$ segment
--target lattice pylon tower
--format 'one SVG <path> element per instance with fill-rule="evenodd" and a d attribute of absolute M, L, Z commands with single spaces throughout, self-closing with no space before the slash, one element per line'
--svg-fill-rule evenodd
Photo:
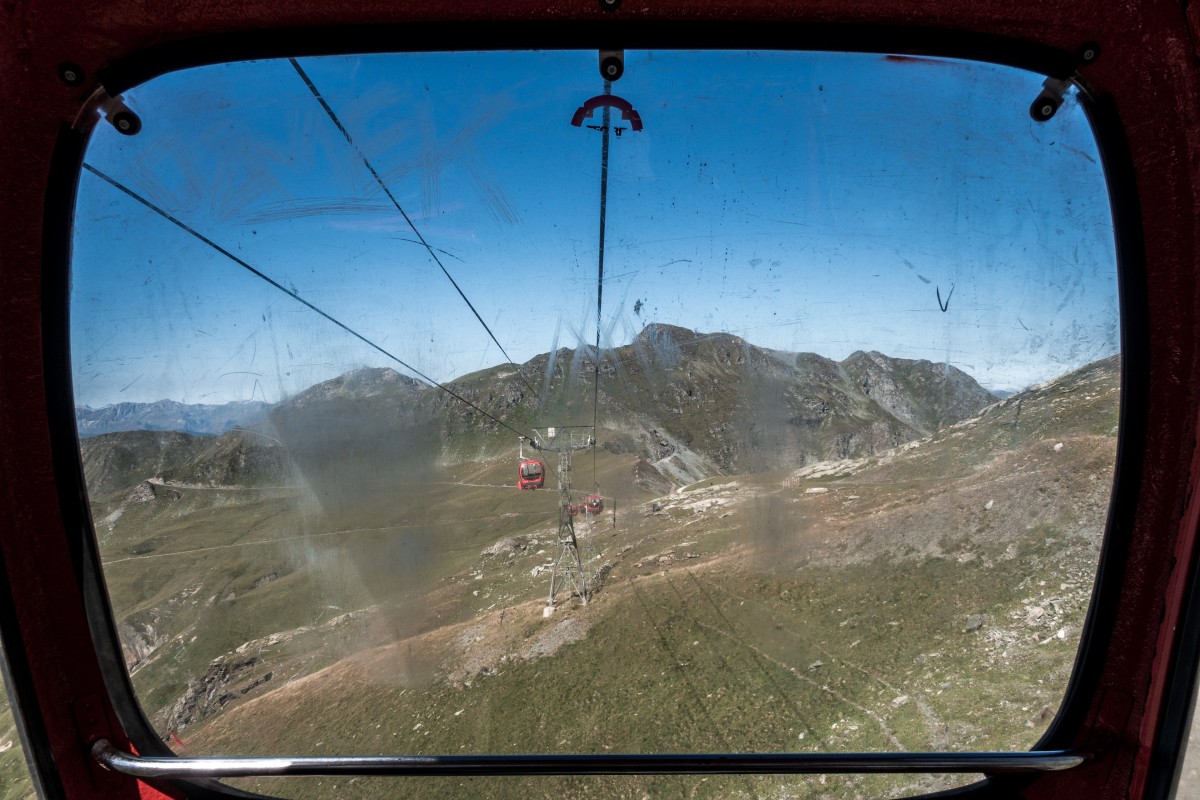
<path fill-rule="evenodd" d="M 586 605 L 589 599 L 586 575 L 580 554 L 573 517 L 568 510 L 572 503 L 571 488 L 571 452 L 590 446 L 595 441 L 590 426 L 582 439 L 578 432 L 560 428 L 549 428 L 543 433 L 539 431 L 538 442 L 539 449 L 555 451 L 558 456 L 559 523 L 557 532 L 558 552 L 552 568 L 551 583 L 547 604 L 547 615 L 556 605 L 557 596 L 563 592 L 578 595 L 582 603 Z"/>
<path fill-rule="evenodd" d="M 559 497 L 558 554 L 553 567 L 547 607 L 555 607 L 557 593 L 577 594 L 583 604 L 587 605 L 588 600 L 586 576 L 584 572 L 576 535 L 573 516 L 567 511 L 571 503 L 570 473 L 571 469 L 571 451 L 559 453 L 558 473 Z"/>

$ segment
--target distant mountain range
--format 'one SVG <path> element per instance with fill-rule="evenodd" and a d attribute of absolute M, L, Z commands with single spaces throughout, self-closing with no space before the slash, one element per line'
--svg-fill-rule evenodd
<path fill-rule="evenodd" d="M 610 453 L 636 455 L 639 480 L 645 484 L 676 485 L 715 475 L 800 467 L 811 462 L 867 456 L 923 437 L 973 415 L 999 399 L 958 368 L 926 361 L 893 358 L 877 352 L 857 352 L 840 362 L 813 354 L 766 350 L 728 333 L 704 334 L 670 325 L 650 324 L 630 344 L 606 353 L 600 363 L 599 398 L 594 398 L 595 360 L 589 347 L 543 354 L 518 367 L 503 364 L 465 376 L 450 384 L 456 396 L 385 368 L 363 368 L 314 386 L 271 409 L 262 402 L 193 407 L 171 402 L 111 406 L 81 417 L 81 436 L 134 428 L 224 434 L 214 441 L 186 443 L 166 438 L 139 440 L 137 462 L 158 466 L 164 479 L 208 485 L 270 485 L 299 470 L 311 487 L 398 486 L 421 476 L 431 462 L 451 463 L 517 448 L 515 433 L 548 426 L 587 425 L 597 419 L 597 443 Z M 115 433 L 83 448 L 94 477 L 130 457 L 101 456 L 101 450 L 131 446 Z M 148 453 L 157 446 L 176 452 Z"/>
<path fill-rule="evenodd" d="M 79 437 L 84 438 L 107 433 L 130 431 L 175 431 L 198 435 L 218 435 L 238 426 L 252 425 L 264 419 L 274 405 L 257 401 L 241 401 L 222 404 L 187 404 L 165 399 L 150 403 L 119 403 L 96 409 L 87 406 L 75 408 Z"/>
<path fill-rule="evenodd" d="M 478 372 L 454 382 L 455 392 L 513 427 L 591 424 L 595 407 L 598 441 L 611 452 L 636 452 L 673 482 L 689 482 L 712 474 L 756 471 L 801 465 L 812 461 L 868 455 L 922 437 L 969 416 L 999 399 L 958 368 L 922 360 L 897 359 L 875 352 L 857 352 L 840 362 L 817 355 L 764 349 L 728 333 L 701 333 L 670 325 L 650 324 L 628 345 L 609 352 L 600 362 L 599 401 L 593 406 L 594 361 L 590 349 L 564 350 L 538 356 L 521 366 L 519 375 L 508 365 Z M 448 444 L 465 432 L 500 427 L 442 392 L 433 392 L 444 439 Z M 537 397 L 528 396 L 531 386 L 539 389 Z"/>

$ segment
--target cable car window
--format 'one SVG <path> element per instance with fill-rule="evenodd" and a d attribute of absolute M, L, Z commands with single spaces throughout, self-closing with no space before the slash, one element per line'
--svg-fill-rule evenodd
<path fill-rule="evenodd" d="M 186 755 L 1024 750 L 1038 742 L 1061 704 L 1079 646 L 1105 527 L 1118 434 L 1120 325 L 1112 219 L 1099 152 L 1076 87 L 989 63 L 865 54 L 636 51 L 432 53 L 271 60 L 196 68 L 163 75 L 114 99 L 92 135 L 78 189 L 70 292 L 74 391 L 92 518 L 122 652 L 142 710 L 163 742 Z M 613 792 L 827 791 L 833 796 L 945 789 L 974 776 L 829 777 L 610 778 Z M 235 785 L 277 795 L 372 793 L 371 781 L 245 779 Z M 472 784 L 492 796 L 519 796 L 548 778 Z M 436 778 L 420 791 L 458 796 L 464 781 Z"/>

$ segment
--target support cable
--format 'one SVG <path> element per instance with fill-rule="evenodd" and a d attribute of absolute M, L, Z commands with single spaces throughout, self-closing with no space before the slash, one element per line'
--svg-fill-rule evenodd
<path fill-rule="evenodd" d="M 365 155 L 358 147 L 336 114 L 295 58 L 288 58 L 291 64 L 343 137 L 358 156 L 384 193 L 407 223 L 419 241 L 456 290 L 461 298 L 468 306 L 503 355 L 507 363 L 515 368 L 519 377 L 536 399 L 538 394 L 512 359 L 456 281 L 442 263 L 435 250 L 426 240 L 388 188 L 384 181 Z"/>
<path fill-rule="evenodd" d="M 83 168 L 170 222 L 251 273 L 300 303 L 412 373 L 501 426 L 520 436 L 524 434 L 480 408 L 445 385 L 433 379 L 307 300 L 249 264 L 166 211 L 106 174 L 85 162 Z"/>
<path fill-rule="evenodd" d="M 611 107 L 606 104 L 603 108 L 601 129 L 602 140 L 600 187 L 599 230 L 597 296 L 596 327 L 596 342 L 594 354 L 593 429 L 592 449 L 593 459 L 593 491 L 598 493 L 596 430 L 598 418 L 598 394 L 601 353 L 600 349 L 602 325 L 602 301 L 604 266 L 604 255 L 606 228 L 606 210 L 610 133 Z M 611 80 L 604 80 L 604 95 L 611 95 L 612 85 Z"/>

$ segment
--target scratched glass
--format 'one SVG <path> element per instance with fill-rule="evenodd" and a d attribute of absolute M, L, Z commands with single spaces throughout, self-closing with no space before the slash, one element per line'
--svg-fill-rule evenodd
<path fill-rule="evenodd" d="M 1118 430 L 1120 329 L 1112 219 L 1096 141 L 1073 87 L 1048 121 L 1030 117 L 1045 76 L 996 65 L 935 59 L 823 53 L 626 51 L 623 78 L 605 86 L 595 52 L 427 53 L 233 63 L 166 74 L 123 95 L 143 127 L 132 137 L 101 120 L 91 138 L 77 196 L 71 301 L 74 390 L 92 515 L 123 654 L 145 715 L 168 745 L 186 755 L 1021 750 L 1034 746 L 1059 708 L 1078 648 L 1105 526 Z M 945 788 L 979 776 L 588 778 L 607 792 L 895 794 Z M 239 786 L 288 796 L 409 791 L 460 797 L 465 785 L 493 797 L 582 790 L 579 779 L 496 780 L 237 781 Z"/>

